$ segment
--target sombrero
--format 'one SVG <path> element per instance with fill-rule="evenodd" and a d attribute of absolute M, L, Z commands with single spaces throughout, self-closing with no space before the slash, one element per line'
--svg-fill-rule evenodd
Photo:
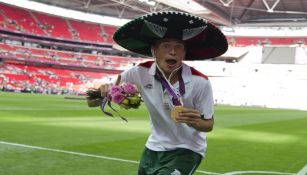
<path fill-rule="evenodd" d="M 196 16 L 186 13 L 170 11 L 166 11 L 164 12 L 157 12 L 142 16 L 127 23 L 121 27 L 114 33 L 113 38 L 115 42 L 124 48 L 135 53 L 151 57 L 151 45 L 157 40 L 168 38 L 172 38 L 185 41 L 187 49 L 185 60 L 201 60 L 213 58 L 221 55 L 227 51 L 228 45 L 226 38 L 220 30 L 206 20 Z"/>

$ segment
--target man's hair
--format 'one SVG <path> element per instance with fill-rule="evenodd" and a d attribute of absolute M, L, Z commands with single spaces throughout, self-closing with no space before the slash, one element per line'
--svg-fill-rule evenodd
<path fill-rule="evenodd" d="M 163 38 L 165 39 L 156 40 L 152 43 L 152 47 L 158 46 L 160 43 L 164 42 L 173 41 L 177 41 L 178 43 L 182 43 L 183 44 L 185 49 L 186 49 L 186 45 L 184 41 L 182 40 L 177 39 L 173 38 Z"/>

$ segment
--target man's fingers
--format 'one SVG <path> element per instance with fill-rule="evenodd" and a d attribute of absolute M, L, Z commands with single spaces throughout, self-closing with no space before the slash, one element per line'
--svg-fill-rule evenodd
<path fill-rule="evenodd" d="M 176 118 L 177 122 L 182 123 L 192 124 L 197 123 L 199 119 L 187 117 L 178 117 Z"/>
<path fill-rule="evenodd" d="M 179 116 L 186 116 L 192 118 L 199 118 L 200 117 L 200 113 L 197 111 L 198 112 L 194 111 L 184 111 L 186 112 L 180 111 L 179 114 Z"/>
<path fill-rule="evenodd" d="M 104 84 L 102 85 L 101 85 L 99 89 L 100 89 L 102 97 L 103 96 L 107 96 L 109 91 L 110 91 L 111 85 L 112 84 Z"/>
<path fill-rule="evenodd" d="M 186 113 L 189 112 L 195 113 L 199 113 L 199 111 L 195 109 L 187 108 L 183 108 L 180 112 Z"/>
<path fill-rule="evenodd" d="M 121 75 L 119 74 L 116 81 L 115 85 L 119 85 L 121 80 Z"/>
<path fill-rule="evenodd" d="M 185 109 L 179 112 L 178 114 L 179 114 L 176 118 L 176 120 L 180 123 L 194 124 L 197 123 L 200 118 L 200 114 L 198 110 L 193 109 L 189 109 L 185 108 Z"/>

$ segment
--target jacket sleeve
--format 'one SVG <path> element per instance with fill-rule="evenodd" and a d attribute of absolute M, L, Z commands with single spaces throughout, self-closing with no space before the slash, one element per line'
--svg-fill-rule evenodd
<path fill-rule="evenodd" d="M 196 104 L 195 102 L 196 107 L 204 117 L 204 119 L 210 119 L 213 117 L 214 113 L 214 107 L 213 94 L 211 84 L 209 80 L 205 80 L 207 81 L 202 81 L 200 86 L 198 87 L 202 87 L 204 88 L 199 88 L 199 92 L 197 93 L 196 100 Z"/>

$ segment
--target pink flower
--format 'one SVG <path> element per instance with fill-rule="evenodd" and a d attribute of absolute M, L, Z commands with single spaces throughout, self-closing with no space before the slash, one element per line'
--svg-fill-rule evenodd
<path fill-rule="evenodd" d="M 123 85 L 124 92 L 128 94 L 135 94 L 137 91 L 137 89 L 135 85 L 128 83 L 127 83 Z"/>
<path fill-rule="evenodd" d="M 118 91 L 119 92 L 117 92 L 113 94 L 112 95 L 112 101 L 118 104 L 121 104 L 123 102 L 124 98 L 123 94 L 122 93 Z"/>
<path fill-rule="evenodd" d="M 123 92 L 123 90 L 121 86 L 119 86 L 115 85 L 111 87 L 111 95 L 116 94 L 117 92 L 121 92 L 119 93 Z"/>

